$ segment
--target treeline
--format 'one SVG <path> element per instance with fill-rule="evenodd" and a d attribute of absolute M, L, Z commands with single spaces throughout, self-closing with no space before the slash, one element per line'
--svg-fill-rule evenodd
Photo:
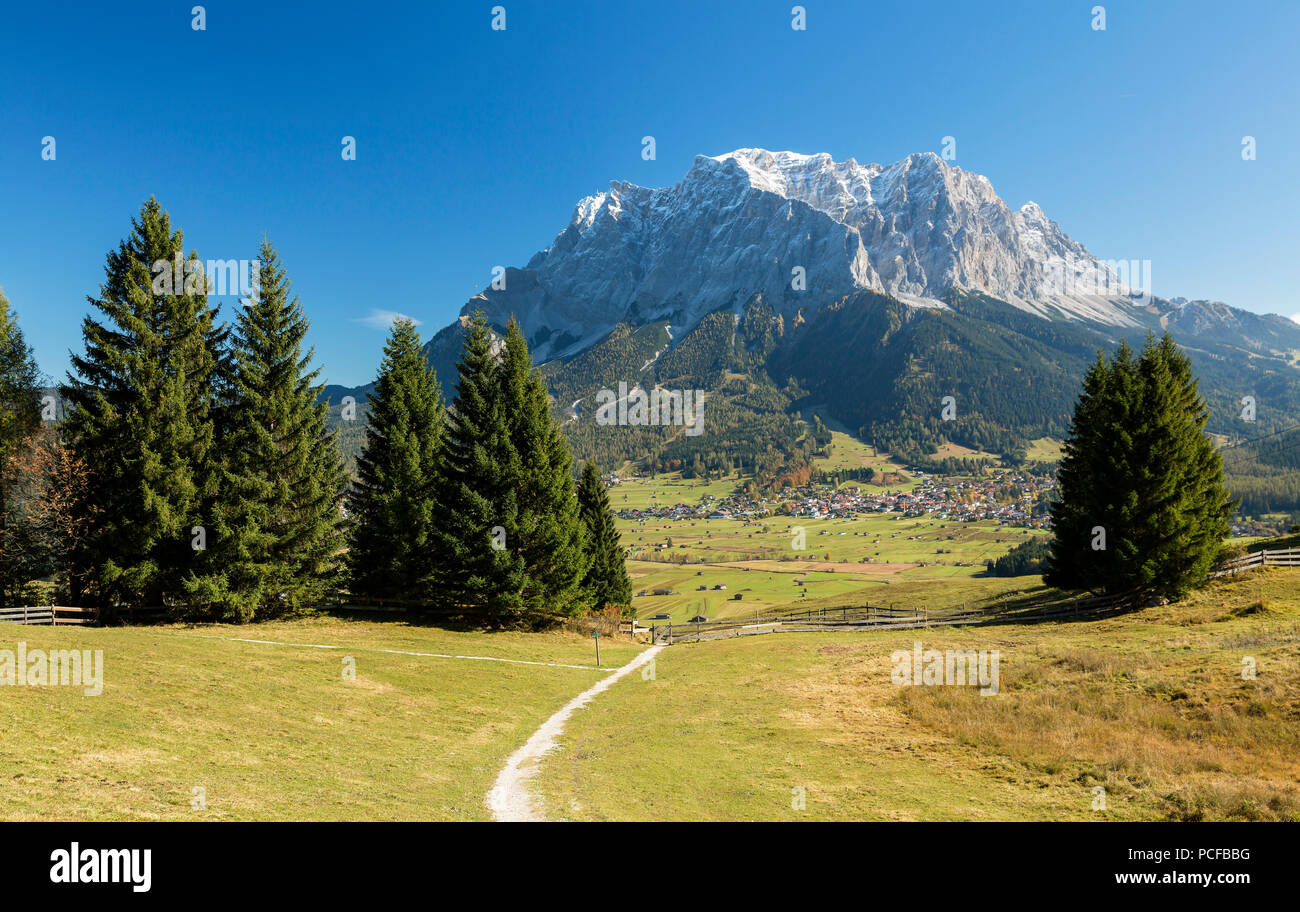
<path fill-rule="evenodd" d="M 873 467 L 859 467 L 857 468 L 842 468 L 831 470 L 818 470 L 814 475 L 814 480 L 823 483 L 832 484 L 838 487 L 849 481 L 856 481 L 868 483 L 874 479 L 877 473 Z"/>
<path fill-rule="evenodd" d="M 619 323 L 604 339 L 565 362 L 552 362 L 543 368 L 543 374 L 559 408 L 565 412 L 576 399 L 590 400 L 601 388 L 616 389 L 620 381 L 631 383 L 639 380 L 645 384 L 653 384 L 653 365 L 645 371 L 647 362 L 653 362 L 656 353 L 666 349 L 671 341 L 662 323 L 651 324 L 634 329 L 625 323 Z M 596 405 L 594 401 L 584 401 L 580 406 L 581 411 L 594 415 Z"/>
<path fill-rule="evenodd" d="M 1287 513 L 1300 509 L 1300 472 L 1289 472 L 1261 467 L 1252 472 L 1252 465 L 1234 461 L 1229 472 L 1225 475 L 1227 487 L 1240 502 L 1239 509 L 1242 513 L 1253 516 L 1275 513 Z"/>
<path fill-rule="evenodd" d="M 1020 465 L 1026 461 L 1029 443 L 1022 436 L 978 416 L 961 416 L 949 421 L 936 418 L 898 417 L 875 422 L 859 429 L 859 437 L 870 441 L 879 449 L 887 452 L 896 460 L 923 470 L 938 473 L 955 473 L 976 471 L 985 466 L 995 465 L 997 461 L 988 457 L 934 457 L 937 450 L 947 442 L 986 452 L 1001 454 L 1009 465 Z"/>
<path fill-rule="evenodd" d="M 1010 577 L 1040 574 L 1045 562 L 1050 555 L 1050 539 L 1043 537 L 1035 537 L 1019 544 L 1006 554 L 996 559 L 986 561 L 988 575 L 996 577 Z"/>
<path fill-rule="evenodd" d="M 830 453 L 831 436 L 816 415 L 811 423 L 781 411 L 769 410 L 768 396 L 779 392 L 767 386 L 738 392 L 734 387 L 747 382 L 738 378 L 710 396 L 704 409 L 705 433 L 697 437 L 684 435 L 651 457 L 654 470 L 660 472 L 681 471 L 687 478 L 718 478 L 735 472 L 752 477 L 754 487 L 760 492 L 773 492 L 787 486 L 806 483 L 812 471 L 812 460 Z"/>
<path fill-rule="evenodd" d="M 807 395 L 793 380 L 779 388 L 761 368 L 780 338 L 783 322 L 757 297 L 747 305 L 738 323 L 729 308 L 708 315 L 674 346 L 661 321 L 634 329 L 621 324 L 593 347 L 566 362 L 547 364 L 543 370 L 567 437 L 577 455 L 611 467 L 633 462 L 650 474 L 679 471 L 689 478 L 718 478 L 739 472 L 756 478 L 755 486 L 769 491 L 809 471 L 811 457 L 825 451 L 830 434 L 794 417 L 792 404 Z M 697 389 L 706 391 L 703 435 L 689 435 L 679 426 L 625 426 L 614 435 L 594 423 L 595 404 L 587 399 L 602 387 L 614 389 L 620 380 L 649 389 L 658 384 L 671 390 Z M 577 398 L 584 397 L 577 421 L 569 420 L 568 408 Z"/>
<path fill-rule="evenodd" d="M 1223 452 L 1227 484 L 1230 491 L 1240 499 L 1240 512 L 1255 516 L 1266 514 L 1300 510 L 1300 431 L 1293 431 L 1261 435 L 1262 439 L 1237 445 Z"/>
<path fill-rule="evenodd" d="M 879 449 L 906 453 L 909 459 L 930 455 L 946 441 L 1020 459 L 1029 438 L 1061 434 L 1067 424 L 1070 400 L 1096 338 L 1081 329 L 1060 327 L 997 302 L 976 298 L 953 298 L 951 311 L 914 309 L 882 294 L 864 291 L 818 310 L 775 351 L 771 369 L 779 376 L 797 376 L 808 387 L 810 400 L 827 405 L 837 417 L 863 429 L 860 435 Z M 944 420 L 945 398 L 951 396 L 956 420 Z"/>
<path fill-rule="evenodd" d="M 40 402 L 37 367 L 6 302 L 0 303 L 0 604 L 27 598 L 33 577 L 53 578 L 59 601 L 108 609 L 163 606 L 179 618 L 245 621 L 301 612 L 349 594 L 440 608 L 489 624 L 540 623 L 597 606 L 628 604 L 630 592 L 607 498 L 593 466 L 576 487 L 568 447 L 551 419 L 544 388 L 516 326 L 498 358 L 481 321 L 476 322 L 460 366 L 455 401 L 448 410 L 411 325 L 395 325 L 358 460 L 359 480 L 350 487 L 306 339 L 309 324 L 270 241 L 262 242 L 255 291 L 230 325 L 219 323 L 202 267 L 157 201 L 150 198 L 133 221 L 131 235 L 107 256 L 106 278 L 82 327 L 84 345 L 62 390 L 68 417 L 55 425 L 50 404 Z M 171 264 L 186 262 L 184 281 L 170 282 Z"/>

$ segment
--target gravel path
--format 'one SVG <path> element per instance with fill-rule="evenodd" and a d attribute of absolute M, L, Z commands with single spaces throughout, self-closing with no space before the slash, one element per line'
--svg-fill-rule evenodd
<path fill-rule="evenodd" d="M 649 662 L 664 646 L 658 645 L 649 648 L 627 664 L 578 695 L 544 722 L 520 749 L 510 756 L 486 799 L 494 820 L 502 822 L 537 822 L 545 819 L 538 810 L 527 788 L 528 781 L 537 774 L 537 763 L 544 754 L 555 747 L 555 741 L 570 716 L 618 680 Z"/>

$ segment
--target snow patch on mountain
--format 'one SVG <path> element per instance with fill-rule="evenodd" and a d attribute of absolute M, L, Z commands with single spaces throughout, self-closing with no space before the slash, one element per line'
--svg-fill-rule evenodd
<path fill-rule="evenodd" d="M 1126 286 L 1112 268 L 1069 237 L 1032 201 L 1014 211 L 997 195 L 987 177 L 957 168 L 933 153 L 914 154 L 888 165 L 834 161 L 830 155 L 741 149 L 718 156 L 698 156 L 682 180 L 668 188 L 646 188 L 620 180 L 578 202 L 567 227 L 522 269 L 507 269 L 505 289 L 488 288 L 465 305 L 463 314 L 482 308 L 493 322 L 504 324 L 513 313 L 521 322 L 539 359 L 562 357 L 589 347 L 619 323 L 667 319 L 687 333 L 705 314 L 724 308 L 738 313 L 756 293 L 787 318 L 866 288 L 888 293 L 913 306 L 936 308 L 949 289 L 978 290 L 1048 319 L 1084 320 L 1118 326 L 1136 326 Z"/>

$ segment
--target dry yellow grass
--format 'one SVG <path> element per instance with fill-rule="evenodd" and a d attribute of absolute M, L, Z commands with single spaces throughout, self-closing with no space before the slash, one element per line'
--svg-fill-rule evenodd
<path fill-rule="evenodd" d="M 982 700 L 956 688 L 904 688 L 896 698 L 903 710 L 951 738 L 1016 758 L 1021 764 L 1051 773 L 1072 772 L 1080 782 L 1104 786 L 1112 795 L 1144 790 L 1159 796 L 1167 816 L 1179 819 L 1300 820 L 1300 598 L 1295 571 L 1275 571 L 1211 586 L 1181 603 L 1090 625 L 1088 637 L 1075 632 L 1036 643 L 1022 636 L 1013 640 L 1002 670 L 1005 699 Z M 1254 680 L 1242 675 L 1246 662 L 1257 666 Z"/>
<path fill-rule="evenodd" d="M 1300 571 L 1278 569 L 1211 586 L 1178 603 L 1101 621 L 857 633 L 780 634 L 673 647 L 658 656 L 656 680 L 622 682 L 572 721 L 559 750 L 543 767 L 540 784 L 552 816 L 582 819 L 709 819 L 1300 820 Z M 989 697 L 965 687 L 898 687 L 891 682 L 891 653 L 919 639 L 926 649 L 999 650 L 1001 693 Z M 806 807 L 792 807 L 793 788 L 806 789 Z M 1254 681 L 1242 677 L 1245 658 L 1258 666 Z M 1094 808 L 1097 786 L 1105 789 L 1106 809 Z"/>

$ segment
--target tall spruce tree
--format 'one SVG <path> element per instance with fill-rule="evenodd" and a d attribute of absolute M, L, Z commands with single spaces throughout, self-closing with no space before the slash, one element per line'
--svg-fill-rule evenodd
<path fill-rule="evenodd" d="M 40 376 L 36 362 L 7 299 L 0 289 L 0 608 L 11 607 L 38 570 L 30 559 L 30 549 L 24 540 L 28 532 L 14 508 L 14 486 L 18 484 L 15 456 L 36 431 L 40 423 Z"/>
<path fill-rule="evenodd" d="M 1125 468 L 1109 484 L 1099 485 L 1096 481 L 1113 467 L 1127 467 L 1132 459 L 1133 442 L 1126 429 L 1128 419 L 1125 409 L 1131 404 L 1134 369 L 1132 351 L 1126 342 L 1120 346 L 1113 362 L 1108 362 L 1101 351 L 1083 378 L 1083 392 L 1076 404 L 1071 430 L 1065 442 L 1058 475 L 1059 495 L 1051 508 L 1054 535 L 1044 579 L 1061 588 L 1097 588 L 1097 581 L 1112 575 L 1112 552 L 1106 539 L 1107 530 L 1122 528 L 1127 522 L 1120 517 L 1128 496 L 1123 482 L 1132 474 Z"/>
<path fill-rule="evenodd" d="M 1146 456 L 1135 468 L 1139 481 L 1130 554 L 1121 552 L 1125 560 L 1124 573 L 1138 588 L 1179 599 L 1204 578 L 1217 559 L 1230 532 L 1230 518 L 1237 505 L 1225 488 L 1221 456 L 1204 430 L 1210 414 L 1200 393 L 1190 360 L 1167 333 L 1159 340 L 1149 334 L 1139 365 L 1141 395 L 1138 400 L 1138 420 L 1134 434 L 1138 452 Z"/>
<path fill-rule="evenodd" d="M 516 487 L 524 471 L 508 426 L 497 354 L 492 334 L 481 315 L 475 314 L 469 322 L 459 365 L 456 395 L 450 409 L 445 451 L 441 466 L 440 491 L 444 507 L 438 531 L 440 560 L 438 596 L 447 606 L 496 625 L 520 623 L 527 610 L 523 592 L 527 583 L 525 558 L 521 549 L 520 497 L 528 495 Z M 526 518 L 522 529 L 530 530 Z"/>
<path fill-rule="evenodd" d="M 219 562 L 226 582 L 224 591 L 212 595 L 228 619 L 242 621 L 315 607 L 339 584 L 342 517 L 339 508 L 348 484 L 334 434 L 327 431 L 328 403 L 322 401 L 319 371 L 309 368 L 315 352 L 302 350 L 309 325 L 274 246 L 264 239 L 259 250 L 259 269 L 253 297 L 237 314 L 232 353 L 231 390 L 223 410 L 224 494 L 216 519 L 216 541 L 210 551 Z"/>
<path fill-rule="evenodd" d="M 363 450 L 357 462 L 357 478 L 348 497 L 351 527 L 348 560 L 350 588 L 354 595 L 425 605 L 432 598 L 441 541 L 434 533 L 443 520 L 438 469 L 445 440 L 446 420 L 438 380 L 422 350 L 420 338 L 412 321 L 398 320 L 391 329 L 374 394 L 370 398 L 371 411 Z"/>
<path fill-rule="evenodd" d="M 582 584 L 589 562 L 585 547 L 586 528 L 583 524 L 573 478 L 572 456 L 567 441 L 551 416 L 548 390 L 533 362 L 519 324 L 512 318 L 506 335 L 499 369 L 504 415 L 511 444 L 510 468 L 517 474 L 512 486 L 516 494 L 517 524 L 515 547 L 522 559 L 525 578 L 522 599 L 527 608 L 540 614 L 575 615 L 583 606 Z"/>
<path fill-rule="evenodd" d="M 1052 509 L 1054 539 L 1044 577 L 1050 585 L 1116 594 L 1137 591 L 1179 598 L 1203 578 L 1220 551 L 1234 506 L 1224 486 L 1221 460 L 1204 430 L 1208 414 L 1188 359 L 1167 334 L 1159 341 L 1150 336 L 1139 359 L 1125 343 L 1110 362 L 1100 354 L 1085 378 L 1059 472 L 1060 494 Z"/>
<path fill-rule="evenodd" d="M 182 232 L 172 230 L 169 217 L 152 197 L 133 220 L 131 235 L 106 257 L 106 278 L 98 297 L 87 298 L 104 319 L 87 316 L 83 322 L 84 354 L 74 355 L 64 394 L 73 406 L 68 419 L 73 451 L 95 473 L 85 505 L 90 528 L 73 558 L 87 582 L 89 598 L 102 605 L 171 605 L 181 610 L 204 611 L 204 593 L 221 586 L 205 578 L 212 569 L 202 550 L 212 525 L 222 479 L 214 439 L 225 332 L 216 322 L 217 309 L 208 306 L 206 277 L 195 255 L 185 258 Z"/>
<path fill-rule="evenodd" d="M 582 518 L 586 531 L 587 553 L 590 564 L 582 584 L 590 606 L 597 608 L 617 606 L 626 614 L 631 608 L 631 585 L 618 532 L 606 488 L 594 463 L 588 461 L 584 466 L 577 493 Z"/>

